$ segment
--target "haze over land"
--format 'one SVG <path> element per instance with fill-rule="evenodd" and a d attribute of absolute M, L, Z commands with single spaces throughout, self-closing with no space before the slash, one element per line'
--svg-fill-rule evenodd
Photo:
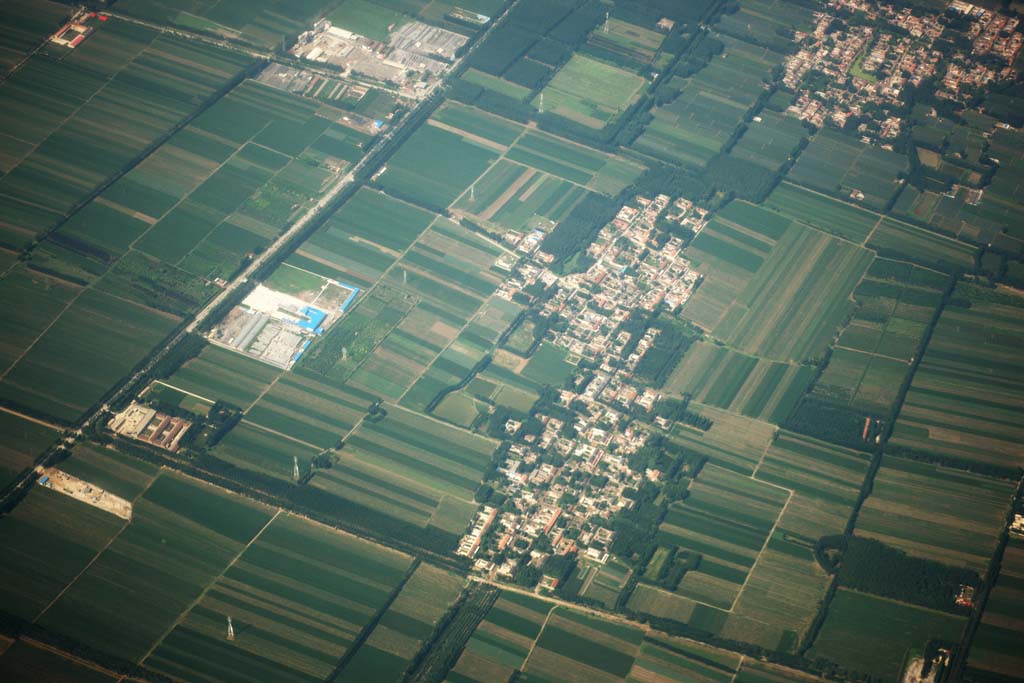
<path fill-rule="evenodd" d="M 120 0 L 79 6 L 46 0 L 9 0 L 0 6 L 0 432 L 0 680 L 225 683 L 563 683 L 975 682 L 1024 681 L 1024 504 L 1024 356 L 1024 110 L 1019 7 L 1011 3 L 827 0 Z"/>

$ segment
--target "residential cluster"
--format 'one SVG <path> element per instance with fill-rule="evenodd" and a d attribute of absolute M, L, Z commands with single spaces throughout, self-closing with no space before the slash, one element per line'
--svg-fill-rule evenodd
<path fill-rule="evenodd" d="M 507 502 L 499 509 L 485 508 L 459 546 L 458 554 L 473 558 L 478 572 L 508 580 L 525 562 L 540 570 L 550 556 L 574 553 L 598 564 L 607 561 L 614 536 L 609 519 L 633 503 L 629 491 L 638 489 L 645 479 L 658 480 L 657 471 L 636 471 L 629 466 L 629 456 L 647 443 L 649 431 L 630 419 L 637 411 L 650 412 L 662 395 L 634 380 L 634 371 L 646 352 L 656 343 L 659 330 L 645 325 L 635 333 L 621 329 L 630 316 L 683 306 L 701 279 L 683 256 L 683 238 L 665 233 L 666 222 L 698 233 L 706 221 L 706 212 L 686 200 L 662 195 L 651 198 L 641 196 L 624 206 L 593 242 L 586 253 L 593 263 L 583 272 L 559 277 L 545 267 L 551 258 L 535 247 L 521 248 L 527 237 L 518 232 L 509 241 L 517 247 L 516 257 L 502 259 L 510 273 L 501 291 L 508 297 L 541 282 L 549 289 L 539 309 L 540 316 L 559 321 L 547 332 L 547 341 L 565 349 L 570 359 L 587 368 L 562 389 L 548 410 L 541 409 L 531 417 L 532 426 L 514 418 L 506 421 L 503 432 L 510 445 L 499 470 L 501 480 L 497 487 Z M 551 576 L 540 585 L 553 588 Z"/>
<path fill-rule="evenodd" d="M 785 60 L 782 85 L 796 95 L 787 112 L 818 127 L 829 125 L 845 127 L 853 118 L 860 132 L 871 141 L 896 138 L 905 127 L 900 112 L 906 87 L 919 86 L 928 78 L 939 77 L 943 88 L 936 95 L 963 102 L 982 86 L 1014 75 L 1014 62 L 1024 42 L 1017 19 L 956 0 L 948 6 L 949 14 L 856 0 L 830 0 L 825 11 L 816 12 L 813 32 L 795 34 L 799 49 Z M 958 15 L 972 21 L 966 33 L 971 40 L 972 50 L 947 54 L 937 45 L 952 17 Z M 852 13 L 859 19 L 850 20 Z"/>

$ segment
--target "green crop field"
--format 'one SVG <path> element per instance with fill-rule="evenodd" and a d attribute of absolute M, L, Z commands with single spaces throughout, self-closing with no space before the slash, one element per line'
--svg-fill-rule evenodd
<path fill-rule="evenodd" d="M 431 121 L 443 124 L 465 135 L 470 135 L 490 141 L 499 146 L 506 147 L 514 143 L 525 130 L 523 125 L 456 102 L 449 101 L 434 113 Z"/>
<path fill-rule="evenodd" d="M 167 132 L 248 65 L 250 60 L 234 53 L 112 19 L 104 23 L 77 48 L 60 60 L 37 53 L 0 86 L 0 99 L 6 104 L 0 117 L 0 129 L 25 145 L 20 161 L 0 179 L 2 241 L 19 246 L 53 225 L 60 217 Z"/>
<path fill-rule="evenodd" d="M 301 477 L 309 472 L 313 458 L 319 453 L 322 447 L 317 444 L 290 437 L 248 421 L 243 421 L 234 427 L 217 445 L 213 452 L 217 457 L 237 466 L 286 481 L 294 481 L 294 464 L 297 460 Z M 299 425 L 292 425 L 292 429 L 299 430 Z M 340 440 L 340 430 L 334 441 Z"/>
<path fill-rule="evenodd" d="M 891 218 L 884 218 L 872 233 L 865 245 L 881 255 L 890 255 L 929 267 L 948 272 L 964 272 L 973 268 L 977 248 L 946 236 L 940 235 Z"/>
<path fill-rule="evenodd" d="M 758 44 L 767 45 L 777 50 L 787 50 L 791 44 L 787 31 L 795 29 L 807 32 L 813 30 L 813 21 L 800 3 L 787 0 L 745 0 L 737 12 L 723 14 L 718 24 L 719 30 L 730 35 L 746 39 L 753 38 Z"/>
<path fill-rule="evenodd" d="M 371 286 L 396 259 L 430 224 L 434 218 L 432 214 L 382 193 L 363 188 L 333 214 L 329 220 L 308 240 L 300 247 L 297 254 L 303 261 L 293 258 L 292 263 L 306 267 L 311 260 L 317 264 L 311 268 L 320 273 L 365 288 Z"/>
<path fill-rule="evenodd" d="M 529 679 L 545 680 L 611 682 L 624 681 L 631 671 L 644 633 L 636 627 L 603 620 L 564 609 L 555 609 L 546 621 L 524 668 L 524 672 Z"/>
<path fill-rule="evenodd" d="M 613 195 L 628 186 L 640 176 L 644 169 L 637 163 L 620 157 L 608 155 L 545 133 L 531 131 L 524 134 L 509 150 L 505 158 L 531 167 L 547 174 L 559 177 L 601 193 Z"/>
<path fill-rule="evenodd" d="M 496 680 L 505 680 L 517 669 L 521 668 L 552 608 L 551 604 L 538 599 L 513 592 L 503 592 L 489 610 L 466 643 L 457 662 L 446 679 L 450 683 L 489 683 Z"/>
<path fill-rule="evenodd" d="M 533 102 L 534 106 L 540 108 L 540 97 L 544 97 L 543 112 L 557 115 L 591 128 L 602 128 L 621 114 L 638 98 L 647 80 L 638 75 L 580 54 L 575 54 L 556 74 Z"/>
<path fill-rule="evenodd" d="M 405 580 L 411 557 L 296 517 L 280 514 L 203 593 L 202 598 L 145 659 L 144 665 L 184 680 L 222 681 L 271 680 L 297 683 L 328 678 L 342 656 L 354 643 L 365 625 L 374 619 Z M 227 616 L 231 616 L 236 639 L 229 642 L 224 637 Z"/>
<path fill-rule="evenodd" d="M 934 638 L 957 643 L 965 622 L 964 618 L 840 588 L 830 604 L 827 617 L 820 633 L 809 653 L 811 657 L 822 656 L 851 670 L 878 677 L 881 681 L 898 681 L 900 676 L 905 654 L 910 649 L 923 650 L 928 641 Z"/>
<path fill-rule="evenodd" d="M 652 110 L 653 119 L 632 145 L 636 150 L 671 162 L 699 168 L 719 153 L 763 91 L 763 82 L 774 66 L 782 61 L 782 55 L 721 35 L 726 50 L 713 58 L 707 66 L 689 78 L 673 77 L 670 85 L 681 92 L 675 99 Z"/>
<path fill-rule="evenodd" d="M 331 4 L 322 0 L 303 0 L 293 3 L 286 3 L 279 0 L 259 0 L 243 3 L 218 2 L 214 0 L 201 0 L 184 4 L 170 0 L 125 0 L 119 9 L 127 14 L 149 21 L 176 24 L 187 29 L 199 30 L 226 38 L 241 40 L 261 47 L 274 48 L 279 46 L 284 38 L 298 34 L 317 16 L 319 12 Z"/>
<path fill-rule="evenodd" d="M 0 412 L 0 437 L 3 441 L 0 445 L 0 488 L 5 487 L 21 474 L 34 466 L 36 458 L 57 440 L 59 432 L 51 427 L 11 413 Z"/>
<path fill-rule="evenodd" d="M 394 406 L 386 406 L 387 416 L 377 421 L 366 420 L 348 439 L 340 454 L 340 460 L 332 469 L 316 471 L 312 484 L 340 497 L 419 526 L 429 525 L 450 533 L 461 534 L 476 506 L 472 498 L 496 444 L 489 440 Z"/>
<path fill-rule="evenodd" d="M 410 20 L 408 17 L 387 7 L 364 0 L 344 0 L 332 11 L 328 14 L 328 18 L 333 24 L 352 32 L 379 41 L 386 42 L 391 32 Z"/>
<path fill-rule="evenodd" d="M 124 520 L 57 492 L 36 486 L 11 513 L 0 518 L 0 547 L 6 560 L 0 567 L 0 594 L 5 612 L 30 621 L 36 619 L 40 614 L 95 557 L 108 542 L 115 537 L 125 524 Z"/>
<path fill-rule="evenodd" d="M 497 152 L 489 145 L 476 141 L 475 137 L 461 136 L 439 127 L 427 124 L 420 127 L 389 160 L 386 171 L 376 181 L 378 186 L 394 196 L 408 200 L 435 211 L 442 211 L 481 175 L 497 156 Z"/>
<path fill-rule="evenodd" d="M 881 220 L 880 216 L 864 209 L 789 183 L 783 182 L 777 186 L 765 203 L 765 207 L 783 215 L 811 226 L 857 243 L 862 243 L 867 240 L 875 225 Z"/>
<path fill-rule="evenodd" d="M 0 73 L 6 73 L 23 59 L 38 45 L 51 35 L 69 15 L 70 11 L 68 7 L 60 3 L 47 0 L 9 0 L 0 12 Z"/>
<path fill-rule="evenodd" d="M 62 655 L 43 646 L 24 640 L 17 640 L 5 647 L 5 641 L 0 639 L 0 676 L 6 683 L 35 683 L 39 681 L 67 681 L 77 683 L 115 683 L 121 679 L 120 675 L 98 669 L 94 666 Z"/>
<path fill-rule="evenodd" d="M 468 375 L 470 371 L 487 353 L 488 345 L 485 340 L 480 340 L 466 330 L 439 354 L 427 370 L 409 389 L 402 398 L 402 405 L 423 413 L 440 391 L 458 384 Z"/>
<path fill-rule="evenodd" d="M 671 439 L 685 448 L 707 456 L 715 463 L 732 470 L 746 474 L 752 474 L 775 433 L 776 427 L 770 423 L 742 416 L 714 407 L 695 403 L 692 409 L 712 420 L 712 427 L 705 431 L 690 427 L 684 424 L 676 424 L 670 434 Z"/>
<path fill-rule="evenodd" d="M 340 683 L 359 683 L 370 680 L 386 683 L 398 683 L 403 680 L 403 675 L 424 643 L 430 636 L 440 620 L 462 591 L 462 577 L 426 564 L 420 564 L 360 648 L 341 670 L 336 680 Z"/>
<path fill-rule="evenodd" d="M 841 334 L 827 366 L 815 386 L 814 397 L 882 418 L 889 413 L 913 359 L 918 352 L 924 334 L 941 300 L 946 278 L 941 274 L 904 263 L 877 259 L 869 269 L 867 276 L 854 292 L 857 307 L 850 322 Z"/>
<path fill-rule="evenodd" d="M 279 374 L 280 370 L 238 353 L 214 345 L 210 345 L 203 348 L 199 355 L 183 364 L 166 382 L 173 387 L 199 396 L 211 401 L 224 401 L 244 409 L 259 397 Z"/>
<path fill-rule="evenodd" d="M 695 400 L 756 418 L 778 423 L 787 417 L 807 388 L 814 375 L 813 369 L 806 366 L 770 361 L 742 354 L 701 340 L 688 351 L 665 385 L 666 390 L 690 395 Z"/>
<path fill-rule="evenodd" d="M 5 371 L 20 357 L 79 291 L 78 287 L 62 280 L 44 275 L 26 268 L 14 267 L 0 279 L 0 299 L 6 313 L 0 324 L 3 342 L 0 346 L 0 361 Z"/>
<path fill-rule="evenodd" d="M 508 97 L 521 101 L 525 100 L 531 93 L 530 89 L 473 68 L 468 68 L 462 76 L 461 80 Z"/>
<path fill-rule="evenodd" d="M 752 263 L 756 268 L 752 277 L 736 280 L 737 298 L 725 309 L 713 327 L 713 334 L 735 349 L 774 360 L 804 360 L 821 355 L 852 307 L 848 297 L 864 274 L 873 257 L 871 252 L 813 230 L 793 225 L 786 231 L 760 264 Z M 735 254 L 739 248 L 732 243 L 704 241 L 703 250 L 716 259 L 737 262 Z M 684 306 L 683 315 L 700 322 Z M 694 248 L 700 247 L 700 240 L 695 240 Z"/>
<path fill-rule="evenodd" d="M 829 128 L 823 128 L 814 138 L 798 159 L 789 174 L 789 178 L 794 182 L 840 196 L 846 197 L 855 192 L 863 192 L 864 198 L 861 203 L 877 210 L 884 210 L 901 185 L 896 177 L 909 168 L 906 156 L 872 145 L 868 145 L 853 136 L 841 133 Z"/>
<path fill-rule="evenodd" d="M 75 446 L 72 457 L 59 463 L 61 470 L 128 500 L 132 501 L 145 491 L 157 476 L 160 470 L 156 466 L 139 459 L 133 458 L 111 448 L 87 443 L 81 443 Z"/>
<path fill-rule="evenodd" d="M 641 68 L 654 62 L 665 36 L 664 34 L 620 19 L 609 17 L 601 26 L 600 30 L 593 30 L 588 37 L 587 44 L 590 49 L 602 56 L 613 56 L 621 63 L 635 64 L 636 67 Z"/>
<path fill-rule="evenodd" d="M 896 424 L 891 442 L 898 446 L 925 450 L 969 462 L 981 462 L 1014 467 L 1024 464 L 1024 430 L 1017 414 L 1024 389 L 1019 381 L 1024 361 L 1019 351 L 1024 334 L 1024 297 L 1012 289 L 1002 294 L 965 283 L 957 286 L 952 300 L 943 311 L 915 376 Z"/>
<path fill-rule="evenodd" d="M 293 438 L 324 448 L 333 447 L 365 414 L 377 397 L 352 387 L 333 387 L 319 382 L 314 378 L 293 372 L 284 374 L 246 413 L 246 420 Z"/>
<path fill-rule="evenodd" d="M 1024 620 L 1021 609 L 1024 604 L 1024 541 L 1018 537 L 1011 537 L 1006 546 L 995 585 L 988 597 L 980 625 L 971 646 L 965 678 L 972 683 L 981 683 L 992 680 L 1021 681 L 1024 669 L 1024 653 L 1018 645 L 1020 634 L 1024 629 Z"/>
<path fill-rule="evenodd" d="M 871 495 L 864 504 L 858 517 L 855 534 L 876 539 L 914 555 L 957 566 L 964 566 L 983 572 L 996 545 L 1014 488 L 1012 482 L 886 455 L 874 482 Z"/>
<path fill-rule="evenodd" d="M 701 554 L 703 558 L 697 571 L 687 572 L 676 590 L 678 594 L 728 610 L 737 597 L 750 569 L 766 542 L 788 498 L 787 491 L 742 476 L 732 471 L 708 464 L 690 487 L 690 495 L 682 502 L 673 504 L 659 528 L 658 537 L 659 544 L 668 547 L 673 546 Z"/>
<path fill-rule="evenodd" d="M 773 171 L 777 170 L 793 154 L 801 140 L 808 135 L 808 129 L 796 118 L 765 109 L 758 114 L 759 121 L 751 121 L 740 139 L 730 152 L 730 156 L 748 160 Z"/>
<path fill-rule="evenodd" d="M 171 473 L 160 476 L 135 503 L 132 522 L 39 618 L 41 624 L 105 652 L 131 660 L 140 659 L 154 647 L 182 613 L 232 561 L 272 517 L 269 510 L 200 483 Z"/>
<path fill-rule="evenodd" d="M 73 420 L 99 399 L 177 325 L 179 318 L 93 290 L 83 292 L 36 340 L 34 344 L 7 372 L 0 384 L 0 396 L 36 411 L 42 411 L 62 420 Z"/>

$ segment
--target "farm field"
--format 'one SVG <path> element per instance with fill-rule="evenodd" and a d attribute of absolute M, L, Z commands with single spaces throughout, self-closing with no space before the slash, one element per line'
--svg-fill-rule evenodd
<path fill-rule="evenodd" d="M 260 0 L 242 5 L 205 0 L 184 4 L 168 0 L 125 0 L 119 9 L 127 14 L 149 21 L 174 24 L 186 28 L 215 34 L 225 38 L 243 41 L 258 46 L 272 48 L 278 46 L 284 38 L 296 35 L 307 27 L 323 8 L 331 4 L 323 0 L 305 0 L 294 5 L 284 3 L 279 0 Z"/>
<path fill-rule="evenodd" d="M 389 160 L 386 171 L 376 181 L 377 186 L 393 196 L 404 199 L 434 211 L 441 212 L 476 180 L 497 157 L 498 153 L 491 145 L 477 140 L 475 136 L 461 135 L 428 123 L 418 128 Z"/>
<path fill-rule="evenodd" d="M 318 470 L 310 483 L 340 497 L 419 527 L 429 526 L 450 534 L 461 534 L 476 507 L 472 498 L 497 444 L 488 439 L 462 431 L 438 421 L 389 405 L 383 418 L 376 421 L 366 420 L 347 439 L 338 461 L 330 470 Z"/>
<path fill-rule="evenodd" d="M 330 217 L 326 223 L 309 239 L 303 243 L 287 263 L 364 288 L 370 288 L 435 219 L 433 214 L 377 191 L 362 188 Z"/>
<path fill-rule="evenodd" d="M 895 427 L 890 443 L 899 447 L 926 451 L 960 461 L 1007 467 L 1018 467 L 1024 463 L 1024 435 L 1017 411 L 1022 397 L 1021 376 L 1023 362 L 1018 351 L 1024 332 L 1024 298 L 1012 290 L 992 291 L 962 282 L 955 289 L 950 302 L 944 309 L 913 380 Z"/>
<path fill-rule="evenodd" d="M 793 154 L 801 140 L 808 136 L 808 130 L 798 119 L 766 109 L 758 114 L 759 121 L 753 121 L 747 124 L 747 128 L 740 139 L 730 151 L 730 155 L 736 158 L 747 160 L 775 172 Z"/>
<path fill-rule="evenodd" d="M 763 91 L 762 83 L 774 66 L 782 61 L 782 55 L 726 36 L 721 36 L 726 51 L 712 58 L 707 66 L 689 78 L 673 77 L 670 84 L 682 92 L 673 101 L 653 109 L 653 120 L 631 146 L 638 151 L 668 161 L 699 169 L 719 153 Z"/>
<path fill-rule="evenodd" d="M 23 501 L 10 513 L 0 518 L 0 547 L 6 560 L 0 567 L 0 592 L 5 612 L 26 620 L 34 620 L 100 552 L 121 530 L 125 523 L 120 518 L 57 492 L 41 487 L 34 487 Z"/>
<path fill-rule="evenodd" d="M 73 421 L 106 393 L 115 382 L 129 372 L 162 339 L 178 324 L 179 318 L 94 290 L 87 290 L 74 300 L 56 319 L 17 362 L 6 371 L 0 384 L 0 397 L 64 421 Z"/>
<path fill-rule="evenodd" d="M 3 342 L 0 346 L 0 364 L 5 371 L 20 357 L 64 308 L 81 291 L 77 285 L 23 267 L 15 266 L 0 278 L 0 299 L 6 313 L 0 324 Z"/>
<path fill-rule="evenodd" d="M 633 161 L 617 156 L 612 156 L 548 134 L 529 130 L 508 151 L 505 158 L 533 168 L 539 171 L 586 187 L 591 190 L 613 196 L 631 184 L 642 174 L 644 167 Z"/>
<path fill-rule="evenodd" d="M 212 402 L 223 401 L 242 409 L 246 408 L 261 395 L 280 373 L 280 369 L 263 363 L 239 353 L 214 345 L 206 345 L 197 356 L 187 361 L 170 377 L 163 381 L 170 386 L 199 396 Z"/>
<path fill-rule="evenodd" d="M 706 342 L 700 341 L 690 348 L 665 385 L 666 390 L 690 395 L 694 400 L 739 413 L 746 416 L 775 423 L 783 421 L 793 409 L 813 378 L 814 370 L 807 366 L 768 361 Z"/>
<path fill-rule="evenodd" d="M 679 445 L 708 457 L 717 465 L 747 475 L 754 472 L 766 449 L 770 444 L 777 428 L 773 424 L 739 415 L 711 406 L 694 403 L 692 409 L 712 420 L 712 427 L 705 431 L 677 423 L 670 432 L 670 438 Z"/>
<path fill-rule="evenodd" d="M 221 681 L 225 683 L 269 679 L 285 682 L 321 680 L 328 677 L 368 623 L 372 622 L 406 580 L 411 557 L 289 515 L 278 515 L 221 575 L 203 592 L 202 597 L 147 656 L 144 665 L 184 680 Z M 236 639 L 228 643 L 224 637 L 226 614 L 231 616 Z"/>
<path fill-rule="evenodd" d="M 801 154 L 787 177 L 794 182 L 845 198 L 854 193 L 862 193 L 864 198 L 856 201 L 877 210 L 885 210 L 900 186 L 897 176 L 908 169 L 908 161 L 905 156 L 864 143 L 852 136 L 841 133 L 825 127 L 813 138 L 808 146 Z"/>
<path fill-rule="evenodd" d="M 724 609 L 731 609 L 751 568 L 769 537 L 788 498 L 787 491 L 745 477 L 708 463 L 688 490 L 690 494 L 684 501 L 673 504 L 658 530 L 658 544 L 701 554 L 702 560 L 697 570 L 687 572 L 676 590 L 678 594 Z"/>
<path fill-rule="evenodd" d="M 717 28 L 724 33 L 741 38 L 754 38 L 757 43 L 767 45 L 777 50 L 786 50 L 790 45 L 789 39 L 785 37 L 787 28 L 808 31 L 813 28 L 813 23 L 800 3 L 787 0 L 745 0 L 737 12 L 723 14 L 718 23 Z"/>
<path fill-rule="evenodd" d="M 53 33 L 69 15 L 69 8 L 59 3 L 46 0 L 13 0 L 7 2 L 0 13 L 0 69 L 0 73 L 6 73 Z"/>
<path fill-rule="evenodd" d="M 523 669 L 529 680 L 592 681 L 601 683 L 625 680 L 632 668 L 643 637 L 642 631 L 636 627 L 601 620 L 564 609 L 555 609 L 548 618 Z"/>
<path fill-rule="evenodd" d="M 542 108 L 545 114 L 553 114 L 590 128 L 602 128 L 621 114 L 637 100 L 646 81 L 643 77 L 583 55 L 575 54 L 555 75 L 537 98 L 544 97 L 542 106 L 539 99 L 533 102 L 535 107 Z"/>
<path fill-rule="evenodd" d="M 415 571 L 402 587 L 398 595 L 381 617 L 366 640 L 342 668 L 336 680 L 342 683 L 359 683 L 370 680 L 386 683 L 399 683 L 416 654 L 431 635 L 440 620 L 462 592 L 463 580 L 460 576 L 426 564 L 419 564 Z"/>
<path fill-rule="evenodd" d="M 987 600 L 981 622 L 970 649 L 965 677 L 967 681 L 980 683 L 997 678 L 1008 681 L 1019 681 L 1024 670 L 1024 654 L 1016 644 L 1023 628 L 1020 607 L 1024 599 L 1024 539 L 1011 536 L 1005 549 L 998 578 Z"/>
<path fill-rule="evenodd" d="M 5 412 L 0 412 L 0 476 L 0 489 L 4 488 L 26 470 L 33 466 L 37 457 L 56 441 L 60 435 L 59 431 L 48 426 L 17 415 Z"/>
<path fill-rule="evenodd" d="M 866 243 L 867 247 L 873 249 L 881 256 L 891 256 L 911 261 L 918 264 L 946 272 L 964 272 L 973 269 L 977 248 L 946 236 L 931 232 L 909 224 L 887 217 L 881 220 Z"/>
<path fill-rule="evenodd" d="M 215 447 L 211 454 L 222 460 L 239 467 L 285 481 L 294 481 L 294 464 L 298 463 L 300 479 L 311 471 L 313 460 L 323 448 L 316 444 L 287 436 L 249 421 L 244 420 L 232 428 Z"/>
<path fill-rule="evenodd" d="M 765 202 L 764 207 L 787 217 L 823 231 L 830 233 L 859 244 L 865 242 L 881 219 L 879 215 L 862 208 L 787 182 L 779 184 Z"/>
<path fill-rule="evenodd" d="M 121 677 L 113 672 L 107 672 L 98 669 L 93 665 L 76 660 L 25 640 L 18 640 L 4 644 L 6 639 L 0 639 L 0 676 L 8 683 L 34 683 L 38 681 L 65 681 L 77 683 L 116 683 Z"/>
<path fill-rule="evenodd" d="M 1012 482 L 886 455 L 875 478 L 872 493 L 865 502 L 858 517 L 855 534 L 876 539 L 914 555 L 983 572 L 994 549 L 1005 519 L 1014 487 Z"/>
<path fill-rule="evenodd" d="M 0 181 L 0 242 L 18 247 L 55 225 L 57 221 L 98 187 L 199 107 L 201 103 L 239 75 L 251 62 L 238 54 L 115 20 L 104 22 L 80 46 L 59 60 L 40 52 L 0 85 L 0 101 L 6 102 L 0 117 L 0 129 L 23 147 L 17 163 L 7 163 Z M 111 120 L 122 122 L 116 126 L 108 125 Z"/>
<path fill-rule="evenodd" d="M 696 313 L 688 306 L 683 309 L 683 315 L 699 325 L 712 323 L 712 334 L 736 350 L 778 361 L 801 361 L 820 356 L 851 309 L 849 295 L 863 276 L 873 257 L 871 252 L 819 232 L 798 226 L 789 226 L 774 245 L 757 240 L 757 250 L 763 255 L 748 263 L 737 260 L 739 247 L 723 240 L 702 239 L 704 232 L 693 242 L 697 261 L 703 260 L 702 252 L 717 260 L 732 259 L 733 263 L 722 267 L 724 284 L 721 290 L 707 293 L 707 298 L 716 297 L 718 306 L 698 306 Z M 708 280 L 715 279 L 715 264 L 712 263 Z M 726 303 L 727 292 L 735 292 L 735 299 Z M 719 315 L 712 321 L 711 314 L 716 308 Z"/>
<path fill-rule="evenodd" d="M 843 329 L 825 370 L 814 386 L 813 395 L 822 400 L 848 407 L 865 414 L 884 418 L 889 414 L 912 362 L 919 350 L 923 337 L 941 301 L 947 278 L 942 274 L 905 263 L 876 259 L 853 294 L 857 307 L 848 325 Z"/>
<path fill-rule="evenodd" d="M 599 28 L 593 29 L 587 39 L 588 50 L 601 56 L 613 56 L 622 63 L 634 65 L 638 71 L 651 64 L 661 55 L 660 48 L 665 37 L 663 33 L 621 19 L 609 17 Z"/>
<path fill-rule="evenodd" d="M 840 588 L 833 599 L 823 627 L 810 652 L 811 656 L 823 656 L 849 669 L 876 676 L 883 681 L 899 681 L 905 653 L 910 649 L 923 650 L 928 640 L 935 638 L 953 642 L 957 641 L 966 621 L 964 617 L 956 616 Z"/>
<path fill-rule="evenodd" d="M 207 485 L 171 473 L 158 477 L 135 503 L 132 522 L 38 619 L 40 624 L 105 652 L 131 660 L 143 658 L 211 581 L 218 577 L 271 518 L 271 510 L 225 494 Z"/>

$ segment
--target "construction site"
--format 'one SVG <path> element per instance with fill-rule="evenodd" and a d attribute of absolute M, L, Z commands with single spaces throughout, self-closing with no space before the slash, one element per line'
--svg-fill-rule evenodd
<path fill-rule="evenodd" d="M 39 485 L 63 494 L 124 519 L 130 521 L 132 517 L 132 502 L 122 498 L 56 468 L 49 467 L 37 469 L 40 475 L 38 481 Z"/>

